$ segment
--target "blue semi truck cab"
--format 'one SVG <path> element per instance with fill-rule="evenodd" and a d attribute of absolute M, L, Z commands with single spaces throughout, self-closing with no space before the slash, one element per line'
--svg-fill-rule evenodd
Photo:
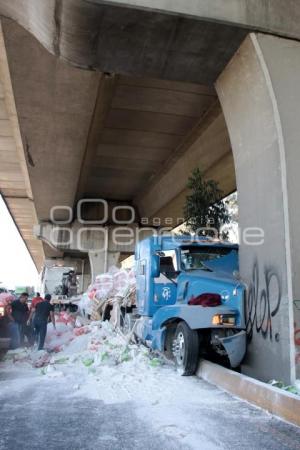
<path fill-rule="evenodd" d="M 197 369 L 200 355 L 207 356 L 217 356 L 225 360 L 234 368 L 239 366 L 245 354 L 246 348 L 246 340 L 244 310 L 244 298 L 245 286 L 238 280 L 238 245 L 213 240 L 204 237 L 195 239 L 190 236 L 169 236 L 152 236 L 138 243 L 135 252 L 137 284 L 137 311 L 134 328 L 136 336 L 153 349 L 164 353 L 174 361 L 183 375 L 193 375 Z"/>

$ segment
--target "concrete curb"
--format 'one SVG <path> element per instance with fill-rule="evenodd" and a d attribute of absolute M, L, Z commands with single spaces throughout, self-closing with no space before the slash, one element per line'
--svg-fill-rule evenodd
<path fill-rule="evenodd" d="M 295 425 L 300 426 L 300 397 L 257 380 L 205 360 L 201 360 L 197 372 L 197 376 L 231 393 L 236 396 L 253 404 Z"/>

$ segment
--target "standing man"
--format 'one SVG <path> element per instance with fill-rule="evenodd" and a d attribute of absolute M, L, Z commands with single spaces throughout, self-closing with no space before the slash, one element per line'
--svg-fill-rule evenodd
<path fill-rule="evenodd" d="M 25 334 L 30 345 L 32 342 L 32 337 L 31 328 L 27 324 L 29 313 L 29 309 L 27 303 L 28 297 L 28 293 L 23 292 L 18 299 L 11 303 L 11 315 L 14 320 L 18 326 L 19 330 L 20 340 L 20 346 L 24 345 L 24 340 Z"/>
<path fill-rule="evenodd" d="M 33 324 L 36 334 L 38 341 L 38 350 L 42 350 L 44 346 L 45 339 L 47 331 L 47 325 L 50 316 L 54 328 L 55 328 L 54 306 L 50 303 L 51 299 L 51 295 L 46 293 L 45 300 L 41 302 L 31 309 L 28 321 L 29 324 L 34 313 Z"/>
<path fill-rule="evenodd" d="M 36 308 L 36 305 L 44 301 L 45 300 L 41 297 L 39 292 L 37 292 L 35 297 L 33 297 L 30 308 L 30 312 L 33 308 Z M 34 322 L 34 314 L 31 314 L 30 316 L 30 320 L 28 320 L 29 324 L 30 328 L 31 327 L 33 335 L 33 340 L 36 341 L 37 339 L 37 334 L 33 324 Z"/>

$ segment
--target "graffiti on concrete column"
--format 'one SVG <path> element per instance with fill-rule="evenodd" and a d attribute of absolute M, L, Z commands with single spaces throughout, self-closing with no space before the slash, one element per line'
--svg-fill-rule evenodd
<path fill-rule="evenodd" d="M 296 324 L 296 321 L 294 324 L 295 329 L 294 333 L 295 351 L 295 359 L 296 365 L 300 365 L 300 326 Z"/>
<path fill-rule="evenodd" d="M 260 333 L 264 339 L 277 340 L 279 339 L 279 335 L 273 331 L 272 320 L 275 317 L 279 310 L 282 296 L 280 279 L 276 271 L 272 268 L 265 267 L 263 273 L 263 277 L 260 278 L 259 267 L 257 260 L 253 266 L 252 279 L 248 289 L 246 300 L 246 324 L 247 334 L 249 341 L 252 339 L 254 330 L 258 333 Z"/>
<path fill-rule="evenodd" d="M 295 353 L 295 357 L 296 367 L 298 366 L 299 368 L 300 364 L 300 300 L 294 300 L 294 328 L 294 333 Z M 297 370 L 299 370 L 298 367 Z"/>

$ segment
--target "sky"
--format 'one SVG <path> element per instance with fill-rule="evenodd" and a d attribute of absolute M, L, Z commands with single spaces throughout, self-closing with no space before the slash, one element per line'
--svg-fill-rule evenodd
<path fill-rule="evenodd" d="M 12 289 L 16 286 L 36 286 L 38 283 L 38 273 L 27 249 L 13 221 L 1 196 L 0 197 L 0 286 Z"/>

